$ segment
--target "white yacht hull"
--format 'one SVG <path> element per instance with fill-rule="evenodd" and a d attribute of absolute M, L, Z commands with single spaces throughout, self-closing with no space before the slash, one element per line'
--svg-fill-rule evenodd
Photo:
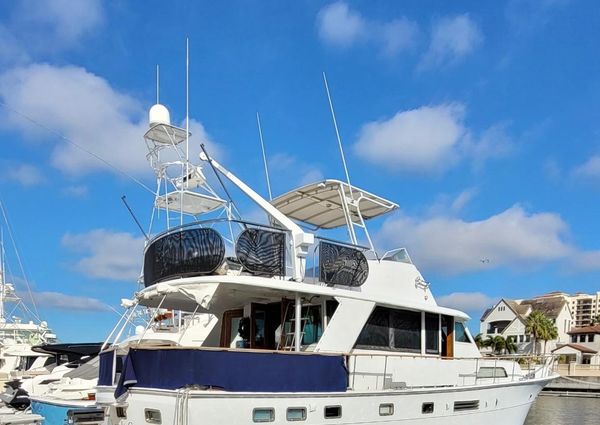
<path fill-rule="evenodd" d="M 160 412 L 162 423 L 215 425 L 222 424 L 253 424 L 253 409 L 273 409 L 274 416 L 273 421 L 265 421 L 274 424 L 289 424 L 286 414 L 287 408 L 306 408 L 306 417 L 302 424 L 379 424 L 484 425 L 522 425 L 534 400 L 551 377 L 518 382 L 475 387 L 414 389 L 398 391 L 327 393 L 285 393 L 230 393 L 211 391 L 174 391 L 139 388 L 131 389 L 125 403 L 126 418 L 117 417 L 114 405 L 106 410 L 108 423 L 117 424 L 139 424 L 147 422 L 145 410 L 150 409 Z M 458 401 L 479 401 L 478 408 L 454 412 L 454 403 Z M 324 418 L 325 406 L 341 406 L 341 418 Z M 393 415 L 380 416 L 381 404 L 393 404 Z M 434 403 L 434 412 L 422 413 L 423 403 Z"/>

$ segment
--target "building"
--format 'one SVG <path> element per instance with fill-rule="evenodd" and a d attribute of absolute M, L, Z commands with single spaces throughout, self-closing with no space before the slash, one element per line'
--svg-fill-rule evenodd
<path fill-rule="evenodd" d="M 567 344 L 559 344 L 551 353 L 566 357 L 565 362 L 570 363 L 600 365 L 600 325 L 574 328 L 569 332 L 570 340 Z"/>
<path fill-rule="evenodd" d="M 577 293 L 573 295 L 558 291 L 554 291 L 536 298 L 537 299 L 560 297 L 564 298 L 569 304 L 570 309 L 573 316 L 573 327 L 585 327 L 595 325 L 594 320 L 600 313 L 600 291 L 593 295 L 581 293 Z"/>
<path fill-rule="evenodd" d="M 560 295 L 555 296 L 546 296 L 528 300 L 513 300 L 503 299 L 483 314 L 480 325 L 480 333 L 483 340 L 499 335 L 507 339 L 512 339 L 517 345 L 517 353 L 521 354 L 534 352 L 532 337 L 525 331 L 527 318 L 533 311 L 540 311 L 554 323 L 558 331 L 558 339 L 547 342 L 545 348 L 543 342 L 538 343 L 537 351 L 541 352 L 546 348 L 547 353 L 559 344 L 566 344 L 570 342 L 569 332 L 572 326 L 572 317 L 569 302 Z"/>
<path fill-rule="evenodd" d="M 600 313 L 600 292 L 596 292 L 596 294 L 592 295 L 580 293 L 567 297 L 570 303 L 570 307 L 573 314 L 575 323 L 574 324 L 575 327 L 586 327 L 594 325 L 594 320 Z"/>

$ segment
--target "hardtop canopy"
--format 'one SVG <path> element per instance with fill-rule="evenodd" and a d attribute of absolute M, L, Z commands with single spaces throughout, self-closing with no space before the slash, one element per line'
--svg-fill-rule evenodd
<path fill-rule="evenodd" d="M 347 220 L 346 210 L 354 224 L 361 224 L 360 215 L 364 221 L 386 214 L 398 208 L 397 204 L 361 189 L 338 180 L 327 179 L 300 187 L 271 200 L 271 204 L 288 217 L 323 229 L 332 229 L 350 224 Z"/>

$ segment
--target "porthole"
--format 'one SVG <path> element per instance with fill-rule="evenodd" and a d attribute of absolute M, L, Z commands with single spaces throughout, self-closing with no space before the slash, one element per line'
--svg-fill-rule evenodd
<path fill-rule="evenodd" d="M 386 403 L 384 404 L 380 404 L 379 407 L 379 415 L 382 416 L 390 416 L 394 414 L 394 405 L 391 403 Z"/>
<path fill-rule="evenodd" d="M 286 416 L 287 421 L 305 421 L 306 419 L 306 408 L 302 407 L 291 407 L 287 409 Z"/>
<path fill-rule="evenodd" d="M 427 402 L 422 404 L 422 413 L 425 414 L 430 414 L 434 412 L 434 403 L 432 402 Z"/>
<path fill-rule="evenodd" d="M 161 413 L 159 410 L 153 409 L 145 409 L 144 412 L 145 419 L 147 423 L 156 424 L 160 424 L 162 423 L 161 418 Z"/>
<path fill-rule="evenodd" d="M 253 422 L 257 423 L 266 422 L 272 422 L 275 420 L 275 416 L 274 409 L 272 408 L 255 408 L 252 414 Z"/>
<path fill-rule="evenodd" d="M 342 410 L 341 406 L 326 406 L 324 410 L 324 415 L 325 419 L 330 419 L 341 418 L 342 414 Z"/>

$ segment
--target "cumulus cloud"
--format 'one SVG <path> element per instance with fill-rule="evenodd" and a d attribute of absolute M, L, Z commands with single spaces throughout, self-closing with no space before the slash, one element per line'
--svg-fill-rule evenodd
<path fill-rule="evenodd" d="M 385 55 L 393 55 L 414 46 L 418 33 L 418 25 L 405 17 L 399 18 L 384 22 L 373 21 L 365 18 L 358 11 L 351 9 L 344 1 L 338 1 L 322 8 L 317 15 L 317 27 L 320 38 L 327 44 L 335 47 L 348 48 L 358 43 L 371 43 L 377 46 Z"/>
<path fill-rule="evenodd" d="M 438 305 L 456 309 L 463 311 L 482 311 L 496 303 L 497 299 L 480 292 L 456 292 L 446 295 L 436 297 L 436 301 Z"/>
<path fill-rule="evenodd" d="M 151 172 L 146 157 L 146 147 L 142 137 L 147 129 L 146 109 L 136 99 L 115 89 L 104 79 L 80 67 L 72 66 L 54 66 L 46 64 L 32 64 L 27 66 L 14 68 L 0 75 L 0 97 L 15 110 L 23 111 L 46 127 L 61 134 L 77 146 L 60 138 L 54 147 L 50 160 L 55 167 L 68 174 L 80 175 L 99 170 L 115 170 L 89 153 L 95 154 L 119 169 L 129 173 L 140 175 Z M 51 134 L 16 114 L 8 114 L 2 124 L 19 130 L 30 137 L 47 139 Z M 190 120 L 191 135 L 190 144 L 194 154 L 198 154 L 200 141 L 211 144 L 212 151 L 218 151 L 218 146 L 210 141 L 202 124 L 195 120 Z"/>
<path fill-rule="evenodd" d="M 415 109 L 399 112 L 390 119 L 371 122 L 364 125 L 361 130 L 355 148 L 356 152 L 363 158 L 373 163 L 381 164 L 389 168 L 394 168 L 398 167 L 405 170 L 418 171 L 445 170 L 458 160 L 458 148 L 466 133 L 466 129 L 464 125 L 464 106 L 457 103 L 434 106 L 425 106 Z"/>
<path fill-rule="evenodd" d="M 594 155 L 574 169 L 575 176 L 586 178 L 595 179 L 600 179 L 600 155 Z"/>
<path fill-rule="evenodd" d="M 555 213 L 528 213 L 520 205 L 515 205 L 500 213 L 479 221 L 468 221 L 458 218 L 439 216 L 422 219 L 406 216 L 402 216 L 387 220 L 378 233 L 379 240 L 387 247 L 402 245 L 407 246 L 417 265 L 431 271 L 455 274 L 505 266 L 518 268 L 534 266 L 549 262 L 568 259 L 576 253 L 576 249 L 568 242 L 568 225 Z"/>
<path fill-rule="evenodd" d="M 38 185 L 44 182 L 44 176 L 40 169 L 33 165 L 25 163 L 17 163 L 5 162 L 0 173 L 0 180 L 17 183 L 25 187 Z"/>
<path fill-rule="evenodd" d="M 506 125 L 493 125 L 477 136 L 465 123 L 465 106 L 461 103 L 456 102 L 427 106 L 398 112 L 391 118 L 367 123 L 362 126 L 354 147 L 356 153 L 373 164 L 382 165 L 390 170 L 441 174 L 464 158 L 471 160 L 474 168 L 481 168 L 489 159 L 507 156 L 513 150 L 513 143 L 506 131 Z"/>
<path fill-rule="evenodd" d="M 317 16 L 317 25 L 320 37 L 326 42 L 338 46 L 346 47 L 365 36 L 367 24 L 363 17 L 357 12 L 350 9 L 346 3 L 342 2 L 337 2 L 321 8 Z"/>
<path fill-rule="evenodd" d="M 419 64 L 419 69 L 427 69 L 452 64 L 463 58 L 474 51 L 483 41 L 483 36 L 477 24 L 470 18 L 468 14 L 443 18 L 434 23 L 432 30 L 430 43 L 428 48 L 423 55 Z"/>
<path fill-rule="evenodd" d="M 50 292 L 33 292 L 32 295 L 37 305 L 45 308 L 63 310 L 80 311 L 84 311 L 88 312 L 93 311 L 107 311 L 111 308 L 103 302 L 95 298 L 82 296 L 70 295 L 58 292 L 48 291 Z"/>
<path fill-rule="evenodd" d="M 143 237 L 136 237 L 129 233 L 121 232 L 113 232 L 103 229 L 96 229 L 89 232 L 80 234 L 65 234 L 62 239 L 62 244 L 73 251 L 84 255 L 84 257 L 76 261 L 72 266 L 77 271 L 89 277 L 135 282 L 140 275 L 144 242 Z"/>

